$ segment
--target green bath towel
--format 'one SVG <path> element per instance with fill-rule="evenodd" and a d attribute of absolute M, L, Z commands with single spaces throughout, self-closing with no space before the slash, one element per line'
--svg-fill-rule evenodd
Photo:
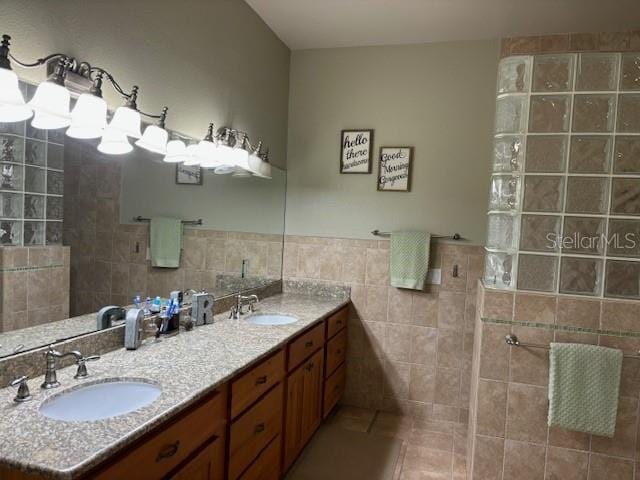
<path fill-rule="evenodd" d="M 393 287 L 418 290 L 423 290 L 426 280 L 429 260 L 430 238 L 430 234 L 425 232 L 413 231 L 400 231 L 398 232 L 392 232 L 390 246 L 390 282 Z"/>
<path fill-rule="evenodd" d="M 180 219 L 164 217 L 155 217 L 151 219 L 150 230 L 151 263 L 153 267 L 174 268 L 178 268 L 180 263 L 180 257 L 182 241 L 182 223 Z"/>
<path fill-rule="evenodd" d="M 548 425 L 613 438 L 615 429 L 623 354 L 621 350 L 590 345 L 563 343 L 550 343 L 549 404 Z"/>

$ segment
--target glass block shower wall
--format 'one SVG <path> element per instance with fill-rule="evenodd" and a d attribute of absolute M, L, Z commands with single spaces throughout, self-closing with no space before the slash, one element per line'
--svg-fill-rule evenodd
<path fill-rule="evenodd" d="M 493 167 L 489 200 L 487 249 L 484 282 L 487 287 L 590 296 L 640 299 L 640 53 L 583 53 L 507 57 L 500 62 L 498 78 Z"/>
<path fill-rule="evenodd" d="M 64 129 L 46 131 L 32 128 L 29 120 L 24 122 L 0 124 L 0 247 L 9 246 L 30 246 L 62 244 L 63 198 L 64 176 Z M 31 98 L 35 92 L 35 86 L 20 82 L 25 98 Z"/>

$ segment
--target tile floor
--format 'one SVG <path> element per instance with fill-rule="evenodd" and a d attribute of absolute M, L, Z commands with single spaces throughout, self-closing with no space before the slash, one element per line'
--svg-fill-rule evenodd
<path fill-rule="evenodd" d="M 346 430 L 358 431 L 380 436 L 392 437 L 402 441 L 399 457 L 394 468 L 393 480 L 466 480 L 466 460 L 467 430 L 466 425 L 458 423 L 414 420 L 405 416 L 378 411 L 347 406 L 340 406 L 337 410 L 326 422 L 330 425 L 336 425 Z M 386 478 L 369 478 L 365 480 L 389 480 Z"/>

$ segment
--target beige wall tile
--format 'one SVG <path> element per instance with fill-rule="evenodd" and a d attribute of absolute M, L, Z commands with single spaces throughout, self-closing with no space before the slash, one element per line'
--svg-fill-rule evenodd
<path fill-rule="evenodd" d="M 388 299 L 389 287 L 371 286 L 365 286 L 365 319 L 368 321 L 377 321 L 386 322 L 388 318 L 387 314 L 388 308 Z"/>
<path fill-rule="evenodd" d="M 442 256 L 441 276 L 441 291 L 452 291 L 465 292 L 467 285 L 468 261 L 468 256 L 464 255 L 455 255 L 447 254 Z M 457 276 L 454 277 L 454 271 L 457 267 Z"/>
<path fill-rule="evenodd" d="M 388 321 L 398 323 L 405 323 L 407 324 L 412 323 L 412 312 L 413 294 L 411 290 L 401 289 L 393 287 L 389 287 Z"/>
<path fill-rule="evenodd" d="M 385 250 L 375 249 L 366 249 L 366 276 L 365 283 L 368 285 L 389 285 L 389 252 Z"/>
<path fill-rule="evenodd" d="M 411 357 L 411 350 L 414 327 L 406 325 L 394 324 L 388 324 L 386 332 L 385 346 L 385 350 L 389 359 L 393 361 L 409 362 Z"/>
<path fill-rule="evenodd" d="M 576 51 L 591 51 L 598 50 L 599 42 L 597 33 L 574 33 L 570 35 L 570 46 L 571 50 Z"/>
<path fill-rule="evenodd" d="M 0 275 L 0 291 L 2 291 L 2 313 L 9 314 L 27 310 L 27 285 L 29 272 L 23 271 L 18 271 L 14 272 L 5 272 Z"/>
<path fill-rule="evenodd" d="M 506 440 L 505 446 L 504 479 L 532 480 L 543 480 L 545 473 L 545 446 Z"/>
<path fill-rule="evenodd" d="M 411 365 L 410 372 L 409 393 L 408 398 L 411 400 L 415 400 L 423 402 L 433 402 L 435 394 L 436 371 L 433 366 L 419 365 Z"/>
<path fill-rule="evenodd" d="M 630 37 L 628 32 L 603 32 L 599 34 L 599 49 L 602 51 L 624 51 L 628 50 L 629 46 Z"/>
<path fill-rule="evenodd" d="M 567 297 L 558 297 L 557 316 L 557 324 L 562 325 L 571 325 L 586 328 L 598 329 L 599 327 L 601 305 L 599 300 L 578 299 Z"/>
<path fill-rule="evenodd" d="M 320 269 L 322 261 L 321 253 L 318 246 L 313 244 L 308 245 L 304 244 L 300 244 L 298 254 L 298 276 L 302 278 L 319 278 L 320 274 Z M 227 255 L 227 272 L 229 265 L 229 258 Z M 228 250 L 228 244 L 227 246 L 227 252 Z"/>
<path fill-rule="evenodd" d="M 473 470 L 471 473 L 473 480 L 497 480 L 502 478 L 504 449 L 504 440 L 499 438 L 487 437 L 476 435 L 475 440 L 475 446 L 473 462 Z"/>
<path fill-rule="evenodd" d="M 438 305 L 438 328 L 462 330 L 464 325 L 465 305 L 466 296 L 464 293 L 448 292 L 441 291 L 439 296 Z"/>
<path fill-rule="evenodd" d="M 438 367 L 451 368 L 461 368 L 461 365 L 463 350 L 461 343 L 461 337 L 460 333 L 454 330 L 450 330 L 440 329 L 438 333 L 437 362 Z"/>
<path fill-rule="evenodd" d="M 587 480 L 588 466 L 588 453 L 561 448 L 549 447 L 547 451 L 546 473 L 545 480 Z"/>
<path fill-rule="evenodd" d="M 396 362 L 390 361 L 386 361 L 383 368 L 385 376 L 384 395 L 385 398 L 405 400 L 409 397 L 409 389 L 411 365 L 407 363 Z"/>
<path fill-rule="evenodd" d="M 436 377 L 436 386 L 434 400 L 436 403 L 453 406 L 459 406 L 460 384 L 460 370 L 458 369 L 437 368 Z"/>
<path fill-rule="evenodd" d="M 454 422 L 461 422 L 461 408 L 451 405 L 446 405 L 438 403 L 434 403 L 433 408 L 432 419 L 437 421 Z"/>
<path fill-rule="evenodd" d="M 634 331 L 640 329 L 640 303 L 634 302 L 608 301 L 604 300 L 602 306 L 601 329 L 606 330 L 611 330 Z"/>
<path fill-rule="evenodd" d="M 424 327 L 413 327 L 411 331 L 412 340 L 411 345 L 411 354 L 410 359 L 411 363 L 431 366 L 435 366 L 438 340 L 438 333 L 437 329 Z"/>
<path fill-rule="evenodd" d="M 411 324 L 428 327 L 437 327 L 438 309 L 438 293 L 414 292 L 413 294 L 411 320 Z"/>
<path fill-rule="evenodd" d="M 518 321 L 554 324 L 556 315 L 556 307 L 557 297 L 549 295 L 539 295 L 535 294 L 517 293 L 515 296 L 515 303 L 514 320 Z"/>
<path fill-rule="evenodd" d="M 548 350 L 522 347 L 511 347 L 510 380 L 513 382 L 543 386 L 548 386 L 549 354 Z M 553 339 L 553 331 L 534 328 L 513 326 L 513 333 L 518 337 L 521 342 L 539 345 L 548 345 Z"/>
<path fill-rule="evenodd" d="M 540 47 L 541 51 L 546 53 L 557 52 L 563 52 L 568 51 L 569 47 L 569 34 L 560 34 L 558 35 L 548 35 L 540 37 Z"/>
<path fill-rule="evenodd" d="M 513 308 L 514 294 L 509 292 L 503 292 L 487 289 L 485 291 L 483 302 L 483 310 L 480 314 L 484 317 L 507 320 L 511 320 L 513 316 Z"/>
<path fill-rule="evenodd" d="M 361 248 L 346 247 L 341 250 L 340 254 L 342 263 L 341 280 L 345 282 L 349 282 L 361 284 L 365 284 L 366 258 L 366 251 Z"/>
<path fill-rule="evenodd" d="M 630 50 L 632 51 L 636 51 L 640 50 L 640 31 L 637 30 L 630 33 Z"/>
<path fill-rule="evenodd" d="M 29 271 L 27 277 L 27 309 L 30 311 L 38 308 L 42 308 L 48 306 L 49 298 L 48 293 L 51 282 L 51 271 L 47 269 Z"/>
<path fill-rule="evenodd" d="M 509 354 L 508 347 L 505 343 L 505 335 L 509 334 L 512 329 L 508 326 L 483 324 L 482 329 L 482 333 L 480 357 L 480 368 L 479 372 L 480 378 L 506 381 L 508 379 L 509 359 Z"/>
<path fill-rule="evenodd" d="M 638 400 L 636 398 L 620 397 L 619 401 L 614 438 L 609 438 L 593 435 L 591 443 L 591 451 L 595 452 L 619 457 L 634 458 L 635 454 L 635 450 Z"/>
<path fill-rule="evenodd" d="M 516 440 L 541 444 L 546 443 L 547 437 L 547 416 L 548 410 L 547 389 L 534 386 L 515 384 L 510 384 L 508 391 L 508 404 L 506 428 L 506 438 Z"/>
<path fill-rule="evenodd" d="M 594 454 L 590 458 L 590 460 L 588 480 L 633 480 L 633 462 L 628 460 L 621 459 Z"/>
<path fill-rule="evenodd" d="M 15 247 L 17 248 L 2 248 L 0 255 L 1 260 L 0 265 L 5 268 L 9 268 L 24 267 L 28 265 L 29 259 L 29 253 L 27 248 Z"/>
<path fill-rule="evenodd" d="M 441 474 L 451 474 L 453 456 L 451 452 L 446 452 L 409 444 L 406 451 L 403 466 L 403 471 L 414 471 Z M 429 478 L 425 474 L 424 478 Z M 431 478 L 438 478 L 433 476 Z"/>
<path fill-rule="evenodd" d="M 507 405 L 507 383 L 484 380 L 480 380 L 478 387 L 478 398 L 477 409 L 476 432 L 479 434 L 497 437 L 504 437 Z"/>

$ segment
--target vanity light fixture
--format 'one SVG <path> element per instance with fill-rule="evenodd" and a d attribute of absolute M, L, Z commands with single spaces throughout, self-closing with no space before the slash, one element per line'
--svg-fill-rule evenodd
<path fill-rule="evenodd" d="M 109 72 L 61 53 L 55 53 L 39 59 L 32 63 L 24 63 L 14 57 L 9 50 L 11 36 L 3 35 L 0 44 L 0 122 L 6 123 L 24 121 L 34 115 L 32 126 L 41 129 L 57 129 L 69 126 L 66 134 L 71 138 L 84 139 L 102 138 L 97 149 L 104 154 L 122 155 L 134 150 L 128 138 L 138 139 L 136 146 L 164 156 L 163 160 L 168 163 L 183 162 L 187 165 L 197 165 L 214 170 L 218 174 L 270 177 L 270 166 L 264 154 L 260 153 L 261 143 L 254 149 L 246 133 L 226 127 L 220 128 L 215 134 L 211 123 L 203 141 L 185 146 L 184 137 L 174 132 L 174 139 L 169 142 L 169 133 L 165 127 L 167 107 L 158 115 L 152 115 L 139 110 L 137 106 L 138 89 L 135 85 L 130 93 L 126 93 Z M 11 61 L 24 68 L 32 68 L 55 62 L 52 74 L 37 87 L 35 96 L 26 104 L 16 74 L 12 71 Z M 116 110 L 111 120 L 107 125 L 107 106 L 102 94 L 102 84 L 106 79 L 126 102 Z M 159 120 L 157 125 L 150 125 L 141 133 L 141 116 Z M 73 111 L 69 111 L 71 92 L 79 96 Z"/>
<path fill-rule="evenodd" d="M 165 129 L 166 115 L 167 115 L 168 107 L 164 106 L 157 125 L 151 125 L 147 126 L 141 139 L 136 142 L 136 145 L 149 151 L 163 155 L 167 154 L 168 133 Z"/>
<path fill-rule="evenodd" d="M 9 49 L 11 36 L 7 35 L 3 35 L 0 44 L 0 122 L 17 122 L 25 120 L 31 117 L 33 112 L 25 103 L 23 95 L 19 88 L 18 76 L 12 71 L 9 59 Z"/>
<path fill-rule="evenodd" d="M 92 139 L 101 137 L 107 124 L 107 105 L 102 96 L 102 85 L 104 72 L 100 71 L 96 76 L 89 92 L 80 95 L 71 114 L 71 124 L 69 129 L 65 133 L 70 137 L 78 139 Z"/>

